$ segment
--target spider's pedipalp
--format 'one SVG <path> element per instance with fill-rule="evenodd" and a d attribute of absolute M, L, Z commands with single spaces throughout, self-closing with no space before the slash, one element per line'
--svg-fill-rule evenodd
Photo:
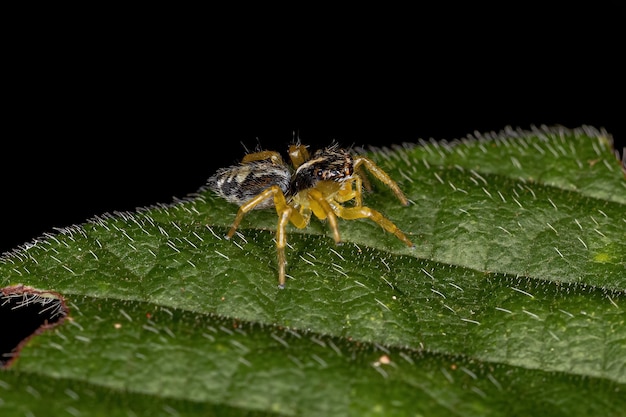
<path fill-rule="evenodd" d="M 341 203 L 355 199 L 354 206 L 362 206 L 362 194 L 363 180 L 360 175 L 355 174 L 348 180 L 342 183 L 342 185 L 340 189 L 337 193 L 335 197 L 336 201 Z"/>
<path fill-rule="evenodd" d="M 335 243 L 340 244 L 341 242 L 336 215 L 323 193 L 316 189 L 311 189 L 306 191 L 307 196 L 312 200 L 309 204 L 310 208 L 317 217 L 322 220 L 324 219 L 328 219 L 330 229 L 331 229 Z"/>

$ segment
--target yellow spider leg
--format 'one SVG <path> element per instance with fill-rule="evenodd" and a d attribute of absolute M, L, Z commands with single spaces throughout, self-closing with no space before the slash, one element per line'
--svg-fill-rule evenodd
<path fill-rule="evenodd" d="M 295 145 L 290 145 L 288 152 L 290 158 L 295 169 L 296 169 L 305 162 L 310 159 L 308 151 L 304 145 L 297 145 L 293 144 Z"/>
<path fill-rule="evenodd" d="M 368 207 L 360 206 L 362 207 L 344 207 L 338 204 L 333 204 L 333 209 L 338 217 L 349 220 L 364 218 L 368 218 L 380 225 L 387 231 L 393 234 L 408 246 L 413 247 L 415 246 L 395 224 L 378 212 Z"/>
<path fill-rule="evenodd" d="M 361 166 L 357 166 L 354 173 L 362 179 L 364 188 L 368 191 L 372 191 L 372 188 L 370 183 L 366 175 L 365 176 Z"/>
<path fill-rule="evenodd" d="M 245 214 L 252 210 L 268 198 L 273 198 L 275 207 L 279 218 L 276 236 L 277 251 L 279 275 L 279 287 L 284 288 L 286 277 L 286 264 L 285 247 L 287 242 L 286 233 L 286 226 L 290 221 L 297 227 L 302 229 L 306 227 L 310 219 L 310 212 L 302 214 L 289 206 L 281 189 L 277 186 L 272 186 L 267 189 L 250 200 L 240 207 L 233 223 L 225 238 L 229 239 L 232 238 Z"/>
<path fill-rule="evenodd" d="M 278 152 L 272 151 L 261 151 L 258 152 L 246 154 L 242 160 L 242 163 L 244 163 L 261 160 L 270 159 L 272 163 L 279 165 L 283 165 L 282 158 Z"/>
<path fill-rule="evenodd" d="M 354 163 L 355 169 L 359 167 L 362 164 L 377 178 L 391 189 L 395 193 L 397 197 L 403 205 L 408 205 L 408 201 L 407 199 L 395 181 L 388 176 L 382 169 L 377 166 L 374 162 L 367 158 L 360 156 L 354 158 Z"/>
<path fill-rule="evenodd" d="M 307 193 L 311 201 L 310 204 L 310 208 L 317 217 L 322 220 L 327 218 L 336 244 L 340 244 L 341 240 L 338 227 L 337 219 L 335 213 L 322 193 L 315 189 L 308 189 Z"/>
<path fill-rule="evenodd" d="M 286 264 L 285 247 L 287 243 L 287 236 L 286 227 L 290 220 L 292 224 L 301 229 L 305 228 L 308 224 L 310 219 L 310 213 L 301 213 L 297 211 L 292 207 L 287 204 L 281 190 L 280 197 L 283 200 L 277 202 L 275 196 L 275 202 L 276 208 L 279 218 L 276 235 L 277 253 L 277 258 L 279 273 L 279 288 L 284 288 L 286 280 Z"/>
<path fill-rule="evenodd" d="M 337 192 L 335 200 L 339 202 L 344 202 L 355 198 L 355 206 L 362 206 L 362 180 L 360 176 L 356 175 L 351 178 L 343 183 L 339 191 Z M 353 189 L 352 183 L 355 184 Z"/>
<path fill-rule="evenodd" d="M 269 198 L 273 197 L 276 210 L 280 217 L 289 207 L 282 191 L 279 186 L 271 186 L 241 206 L 240 207 L 233 223 L 225 238 L 229 239 L 232 238 L 245 214 L 252 210 L 257 206 Z M 299 212 L 292 212 L 290 219 L 295 226 L 299 228 L 303 228 L 307 226 L 308 222 Z"/>
<path fill-rule="evenodd" d="M 287 243 L 286 231 L 286 227 L 291 217 L 293 210 L 290 206 L 286 206 L 279 214 L 279 220 L 276 234 L 277 254 L 277 258 L 279 273 L 279 288 L 284 288 L 286 280 L 286 264 L 285 247 Z"/>
<path fill-rule="evenodd" d="M 276 205 L 277 199 L 279 204 L 280 204 L 281 197 L 284 201 L 284 196 L 281 189 L 277 186 L 271 186 L 244 204 L 240 206 L 234 221 L 230 229 L 226 235 L 226 239 L 231 239 L 245 214 L 252 210 L 267 199 L 273 197 Z"/>

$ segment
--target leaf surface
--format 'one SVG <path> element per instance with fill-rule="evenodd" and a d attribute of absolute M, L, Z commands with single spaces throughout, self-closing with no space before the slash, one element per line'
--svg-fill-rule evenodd
<path fill-rule="evenodd" d="M 409 415 L 508 416 L 537 414 L 549 416 L 625 415 L 626 403 L 626 297 L 626 180 L 606 132 L 586 127 L 580 129 L 544 128 L 531 131 L 509 130 L 456 142 L 406 144 L 388 149 L 369 149 L 367 154 L 399 183 L 412 204 L 404 208 L 384 186 L 372 178 L 373 192 L 364 195 L 364 204 L 381 212 L 411 237 L 417 247 L 411 250 L 370 220 L 338 221 L 344 245 L 335 246 L 326 224 L 314 218 L 305 230 L 288 229 L 288 288 L 278 290 L 275 241 L 276 213 L 266 209 L 248 213 L 232 241 L 223 238 L 238 209 L 204 189 L 182 200 L 129 213 L 108 214 L 49 235 L 1 257 L 0 274 L 4 286 L 22 284 L 63 294 L 71 317 L 54 330 L 30 339 L 12 366 L 0 373 L 0 408 L 4 415 L 145 415 L 334 415 L 374 416 Z"/>

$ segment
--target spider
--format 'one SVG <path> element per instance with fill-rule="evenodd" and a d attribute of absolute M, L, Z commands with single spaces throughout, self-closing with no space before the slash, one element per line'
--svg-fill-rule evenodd
<path fill-rule="evenodd" d="M 286 164 L 279 153 L 274 151 L 259 151 L 245 155 L 240 164 L 220 169 L 208 179 L 207 186 L 219 196 L 240 206 L 233 223 L 225 237 L 232 238 L 244 216 L 252 210 L 275 207 L 278 217 L 276 236 L 279 288 L 284 288 L 286 280 L 286 264 L 285 247 L 287 242 L 286 227 L 291 222 L 295 227 L 303 229 L 309 224 L 312 214 L 322 220 L 327 220 L 336 245 L 341 243 L 337 218 L 352 219 L 369 218 L 410 247 L 415 246 L 396 225 L 377 211 L 362 205 L 362 189 L 366 178 L 360 173 L 363 167 L 393 191 L 401 204 L 408 205 L 408 200 L 394 180 L 371 160 L 363 156 L 355 155 L 335 144 L 319 150 L 310 155 L 305 145 L 291 144 L 288 151 L 292 166 Z M 352 206 L 347 207 L 341 204 L 354 199 Z"/>

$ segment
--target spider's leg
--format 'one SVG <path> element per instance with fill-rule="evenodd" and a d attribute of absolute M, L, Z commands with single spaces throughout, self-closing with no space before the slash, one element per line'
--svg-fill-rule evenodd
<path fill-rule="evenodd" d="M 302 229 L 306 227 L 310 220 L 310 213 L 302 212 L 302 213 L 287 203 L 282 190 L 279 194 L 275 195 L 274 201 L 279 220 L 276 233 L 277 258 L 279 273 L 279 288 L 284 289 L 286 280 L 286 263 L 285 247 L 287 244 L 287 240 L 286 225 L 290 222 L 298 228 Z"/>
<path fill-rule="evenodd" d="M 279 288 L 284 288 L 286 280 L 286 264 L 285 247 L 287 243 L 286 231 L 286 227 L 289 221 L 293 211 L 292 207 L 286 205 L 279 213 L 279 219 L 276 234 L 277 256 L 279 275 Z"/>
<path fill-rule="evenodd" d="M 362 167 L 363 166 L 357 166 L 355 170 L 355 174 L 359 176 L 362 180 L 364 188 L 369 192 L 373 191 L 372 190 L 372 187 L 366 175 L 364 175 L 364 171 Z"/>
<path fill-rule="evenodd" d="M 279 218 L 276 234 L 276 239 L 279 275 L 279 287 L 284 288 L 286 277 L 286 264 L 285 247 L 287 242 L 286 231 L 286 227 L 289 222 L 293 223 L 297 228 L 305 228 L 310 220 L 310 216 L 304 216 L 288 204 L 282 190 L 277 186 L 272 186 L 267 189 L 240 207 L 231 228 L 225 238 L 230 239 L 234 234 L 245 214 L 252 210 L 258 205 L 269 198 L 273 198 L 275 207 Z"/>
<path fill-rule="evenodd" d="M 391 189 L 403 205 L 408 205 L 409 203 L 407 199 L 395 181 L 389 177 L 387 173 L 385 172 L 372 161 L 365 157 L 359 156 L 354 158 L 354 165 L 356 169 L 362 165 L 366 167 L 372 174 L 387 186 Z"/>
<path fill-rule="evenodd" d="M 279 219 L 276 233 L 277 255 L 278 259 L 277 259 L 279 271 L 279 288 L 284 288 L 286 280 L 286 264 L 285 247 L 287 243 L 286 225 L 290 222 L 298 228 L 302 229 L 306 227 L 310 220 L 310 212 L 304 211 L 300 212 L 287 203 L 281 193 L 282 200 L 278 202 L 275 198 L 275 204 Z"/>
<path fill-rule="evenodd" d="M 308 196 L 311 201 L 310 208 L 316 216 L 322 220 L 327 218 L 336 244 L 340 244 L 341 240 L 338 228 L 337 219 L 335 213 L 321 192 L 313 188 L 308 190 L 307 191 Z"/>
<path fill-rule="evenodd" d="M 273 164 L 280 165 L 284 165 L 282 158 L 278 152 L 272 151 L 260 151 L 257 152 L 246 154 L 242 160 L 242 163 L 246 163 L 254 161 L 258 161 L 268 159 L 270 159 Z"/>
<path fill-rule="evenodd" d="M 341 203 L 347 201 L 354 199 L 355 201 L 355 206 L 362 206 L 362 178 L 358 175 L 354 175 L 353 177 L 345 181 L 342 185 L 340 189 L 335 196 L 335 200 Z"/>
<path fill-rule="evenodd" d="M 252 210 L 257 206 L 269 198 L 275 198 L 273 199 L 278 212 L 280 206 L 281 207 L 287 206 L 284 195 L 280 187 L 275 185 L 268 188 L 242 205 L 240 207 L 232 225 L 226 236 L 227 239 L 231 239 L 245 214 Z"/>
<path fill-rule="evenodd" d="M 387 231 L 393 234 L 408 246 L 413 247 L 415 246 L 397 226 L 393 222 L 386 218 L 379 212 L 365 206 L 355 207 L 344 207 L 338 204 L 333 204 L 332 207 L 338 217 L 349 220 L 364 218 L 368 218 L 380 225 Z"/>

